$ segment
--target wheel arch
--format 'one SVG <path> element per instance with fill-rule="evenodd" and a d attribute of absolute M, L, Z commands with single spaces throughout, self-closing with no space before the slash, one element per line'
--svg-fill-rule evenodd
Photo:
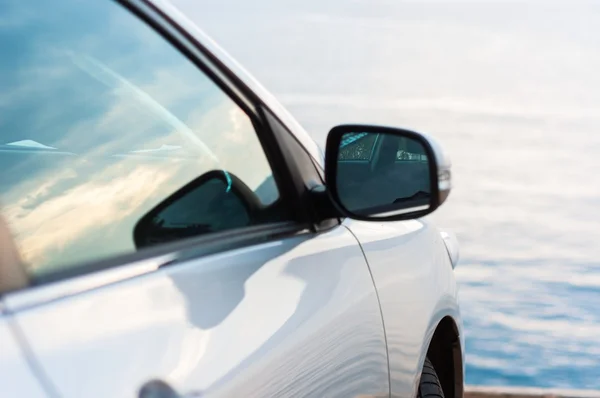
<path fill-rule="evenodd" d="M 446 398 L 462 398 L 464 390 L 464 377 L 463 350 L 461 344 L 460 331 L 454 319 L 450 316 L 446 316 L 441 319 L 437 325 L 427 349 L 427 356 L 433 364 L 439 379 Z"/>

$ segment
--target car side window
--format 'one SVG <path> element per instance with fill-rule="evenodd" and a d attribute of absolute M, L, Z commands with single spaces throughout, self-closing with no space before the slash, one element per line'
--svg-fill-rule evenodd
<path fill-rule="evenodd" d="M 281 199 L 272 171 L 252 121 L 245 112 L 208 77 L 160 35 L 115 2 L 63 0 L 40 4 L 12 0 L 3 5 L 0 27 L 0 45 L 3 61 L 0 67 L 0 160 L 0 206 L 28 271 L 33 275 L 74 268 L 81 264 L 129 253 L 158 244 L 214 232 L 292 219 Z"/>

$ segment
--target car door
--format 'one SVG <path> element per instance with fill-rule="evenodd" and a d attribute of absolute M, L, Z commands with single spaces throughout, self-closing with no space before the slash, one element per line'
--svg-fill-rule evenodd
<path fill-rule="evenodd" d="M 315 225 L 306 193 L 307 184 L 320 178 L 308 155 L 259 101 L 232 82 L 210 57 L 162 18 L 157 10 L 141 2 L 59 0 L 44 6 L 10 1 L 3 16 L 12 23 L 0 25 L 0 42 L 4 50 L 3 99 L 0 103 L 0 136 L 5 145 L 0 150 L 0 204 L 29 280 L 22 286 L 0 286 L 5 313 L 22 342 L 23 359 L 43 384 L 48 396 L 64 397 L 319 396 L 389 396 L 389 377 L 384 331 L 376 292 L 362 250 L 351 232 L 335 220 Z"/>
<path fill-rule="evenodd" d="M 46 392 L 29 365 L 25 353 L 16 338 L 14 332 L 11 327 L 11 320 L 4 313 L 0 312 L 0 349 L 2 354 L 0 358 L 0 379 L 2 395 L 9 397 L 25 396 L 34 398 L 46 396 Z"/>

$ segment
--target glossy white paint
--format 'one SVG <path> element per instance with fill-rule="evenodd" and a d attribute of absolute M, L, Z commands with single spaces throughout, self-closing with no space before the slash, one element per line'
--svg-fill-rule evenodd
<path fill-rule="evenodd" d="M 16 340 L 12 329 L 9 324 L 11 321 L 10 316 L 4 315 L 0 311 L 0 396 L 5 397 L 25 397 L 29 398 L 46 397 L 46 393 L 43 389 L 26 360 L 26 356 L 17 340 Z"/>
<path fill-rule="evenodd" d="M 453 232 L 443 230 L 440 232 L 445 244 L 452 264 L 453 268 L 455 268 L 460 258 L 460 249 L 458 240 L 456 236 Z"/>
<path fill-rule="evenodd" d="M 417 133 L 429 142 L 429 144 L 433 151 L 435 162 L 437 169 L 439 196 L 439 205 L 443 204 L 449 195 L 452 188 L 452 175 L 451 171 L 452 165 L 450 157 L 448 153 L 435 137 L 429 134 L 418 132 Z"/>
<path fill-rule="evenodd" d="M 164 380 L 182 394 L 201 393 L 206 396 L 280 397 L 323 396 L 389 396 L 387 359 L 383 326 L 374 286 L 361 250 L 354 236 L 341 226 L 320 235 L 306 235 L 215 255 L 160 269 L 161 270 L 19 311 L 16 319 L 44 371 L 54 383 L 60 396 L 66 398 L 134 397 L 145 383 L 156 378 Z M 19 304 L 19 292 L 6 297 L 7 307 Z"/>
<path fill-rule="evenodd" d="M 158 270 L 161 264 L 164 264 L 175 259 L 175 254 L 168 254 L 129 263 L 124 267 L 116 267 L 107 269 L 102 272 L 92 274 L 81 277 L 59 281 L 39 288 L 22 291 L 18 294 L 14 294 L 7 297 L 12 311 L 18 311 L 44 303 L 66 298 L 124 280 L 132 278 Z"/>
<path fill-rule="evenodd" d="M 379 296 L 382 311 L 384 318 L 390 365 L 391 392 L 393 397 L 413 397 L 415 391 L 429 343 L 438 324 L 444 317 L 449 316 L 456 321 L 462 339 L 462 327 L 457 299 L 457 287 L 449 257 L 439 232 L 429 221 L 423 219 L 409 221 L 380 223 L 346 220 L 345 224 L 355 235 L 361 243 L 370 267 Z"/>

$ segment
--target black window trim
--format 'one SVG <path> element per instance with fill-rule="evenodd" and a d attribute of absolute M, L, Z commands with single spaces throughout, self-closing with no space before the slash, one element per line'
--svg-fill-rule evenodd
<path fill-rule="evenodd" d="M 268 109 L 261 99 L 215 56 L 197 40 L 150 2 L 146 0 L 112 0 L 147 25 L 173 46 L 212 81 L 247 114 L 254 126 L 270 166 L 280 194 L 280 198 L 294 206 L 293 213 L 299 219 L 230 230 L 198 237 L 194 237 L 137 252 L 111 256 L 110 258 L 80 263 L 76 266 L 37 277 L 30 276 L 29 285 L 12 292 L 4 290 L 0 280 L 0 300 L 4 294 L 26 294 L 56 283 L 63 284 L 78 283 L 83 279 L 89 281 L 112 269 L 126 267 L 131 264 L 163 257 L 167 254 L 173 254 L 176 259 L 160 266 L 170 265 L 216 253 L 301 234 L 313 233 L 315 229 L 306 206 L 306 196 L 297 190 L 291 178 L 302 174 L 291 170 L 296 165 L 287 161 L 279 145 L 280 141 L 275 135 L 264 116 L 262 107 Z M 71 295 L 73 291 L 67 287 L 63 293 L 52 293 L 52 300 Z M 113 280 L 103 283 L 103 278 L 98 278 L 99 286 L 89 282 L 90 289 L 118 282 Z M 44 303 L 50 300 L 42 295 Z M 34 304 L 42 304 L 33 299 Z M 130 279 L 127 275 L 123 280 Z"/>
<path fill-rule="evenodd" d="M 282 121 L 267 108 L 265 107 L 261 109 L 273 133 L 281 151 L 290 166 L 291 178 L 295 183 L 295 188 L 302 199 L 303 197 L 302 210 L 304 216 L 311 220 L 313 231 L 318 232 L 323 232 L 341 224 L 341 219 L 329 215 L 323 211 L 323 203 L 319 195 L 315 195 L 314 191 L 325 187 L 324 176 L 319 170 L 315 161 L 310 154 L 302 145 L 296 136 L 290 133 L 288 129 Z"/>

